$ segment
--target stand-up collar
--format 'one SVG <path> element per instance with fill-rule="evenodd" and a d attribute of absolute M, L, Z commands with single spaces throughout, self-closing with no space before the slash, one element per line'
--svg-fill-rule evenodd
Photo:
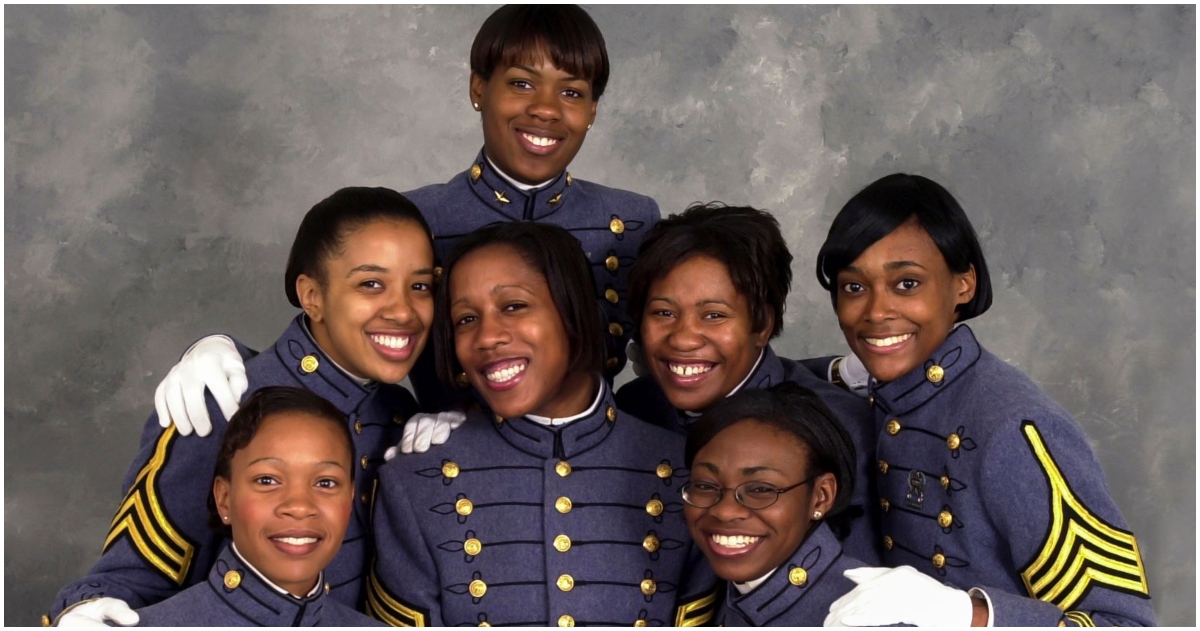
<path fill-rule="evenodd" d="M 573 458 L 597 446 L 607 438 L 621 419 L 614 402 L 611 390 L 603 379 L 598 379 L 603 392 L 599 402 L 587 416 L 560 426 L 546 426 L 522 417 L 513 419 L 505 419 L 494 415 L 492 421 L 503 438 L 516 448 L 528 454 L 546 459 L 554 458 L 561 459 Z"/>
<path fill-rule="evenodd" d="M 286 627 L 291 626 L 317 626 L 328 601 L 327 584 L 313 595 L 302 599 L 281 593 L 264 582 L 253 568 L 246 563 L 226 544 L 209 572 L 208 583 L 214 592 L 227 603 L 229 607 L 258 626 Z"/>
<path fill-rule="evenodd" d="M 565 171 L 545 186 L 528 192 L 522 191 L 514 186 L 494 169 L 481 150 L 468 171 L 467 176 L 468 185 L 476 196 L 485 206 L 512 221 L 529 221 L 540 220 L 564 208 L 571 196 L 570 190 L 573 183 L 571 175 Z"/>
<path fill-rule="evenodd" d="M 296 317 L 276 343 L 274 350 L 280 361 L 305 387 L 334 404 L 341 411 L 346 414 L 353 412 L 379 385 L 373 382 L 362 386 L 336 366 L 320 348 L 306 331 L 303 322 L 304 314 Z"/>
<path fill-rule="evenodd" d="M 767 580 L 745 595 L 740 594 L 732 584 L 727 587 L 727 603 L 754 626 L 771 626 L 773 621 L 791 610 L 806 606 L 797 602 L 805 597 L 820 580 L 833 563 L 842 555 L 842 548 L 836 537 L 825 523 L 821 521 L 792 557 L 775 571 Z"/>
<path fill-rule="evenodd" d="M 870 390 L 874 405 L 886 414 L 900 415 L 908 413 L 930 401 L 966 372 L 980 358 L 981 349 L 969 326 L 959 325 L 929 358 L 922 365 L 893 381 L 881 384 L 872 379 Z"/>

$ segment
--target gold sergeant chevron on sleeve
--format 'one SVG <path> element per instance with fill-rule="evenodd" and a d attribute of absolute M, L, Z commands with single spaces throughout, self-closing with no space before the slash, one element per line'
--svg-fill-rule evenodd
<path fill-rule="evenodd" d="M 687 627 L 704 626 L 712 619 L 715 613 L 716 589 L 710 593 L 678 607 L 674 627 Z"/>
<path fill-rule="evenodd" d="M 138 473 L 112 521 L 103 549 L 105 552 L 123 536 L 127 536 L 142 558 L 176 584 L 183 585 L 194 554 L 194 545 L 175 529 L 167 517 L 158 494 L 157 477 L 166 463 L 171 444 L 177 435 L 175 426 L 171 426 L 164 431 L 158 441 L 152 458 Z"/>
<path fill-rule="evenodd" d="M 1032 597 L 1051 603 L 1066 611 L 1081 600 L 1089 588 L 1096 584 L 1120 591 L 1148 597 L 1148 587 L 1138 546 L 1133 534 L 1110 525 L 1096 516 L 1074 495 L 1033 423 L 1026 421 L 1020 426 L 1025 438 L 1047 477 L 1050 488 L 1051 525 L 1042 548 L 1034 560 L 1021 574 L 1027 590 Z"/>
<path fill-rule="evenodd" d="M 417 608 L 408 606 L 388 593 L 379 580 L 374 570 L 369 573 L 367 581 L 366 613 L 372 617 L 394 627 L 424 627 L 428 626 L 426 614 Z"/>

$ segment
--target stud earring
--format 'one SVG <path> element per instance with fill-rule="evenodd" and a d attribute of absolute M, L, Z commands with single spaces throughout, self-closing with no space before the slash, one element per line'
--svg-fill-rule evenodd
<path fill-rule="evenodd" d="M 475 111 L 479 111 L 480 110 L 480 106 L 479 103 L 475 102 L 473 103 L 473 107 Z"/>
<path fill-rule="evenodd" d="M 223 514 L 222 519 L 224 522 L 228 522 L 229 521 L 229 517 Z"/>
<path fill-rule="evenodd" d="M 822 511 L 817 510 L 816 512 L 815 510 L 813 515 L 814 519 L 820 519 L 823 515 Z"/>
<path fill-rule="evenodd" d="M 593 125 L 592 124 L 588 124 L 587 129 L 590 130 L 591 130 Z"/>

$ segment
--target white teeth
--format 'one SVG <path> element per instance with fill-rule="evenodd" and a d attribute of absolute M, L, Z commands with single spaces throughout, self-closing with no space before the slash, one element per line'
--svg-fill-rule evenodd
<path fill-rule="evenodd" d="M 526 369 L 527 364 L 521 363 L 509 367 L 485 374 L 486 379 L 493 382 L 502 383 L 510 380 Z"/>
<path fill-rule="evenodd" d="M 730 536 L 716 534 L 712 534 L 711 538 L 714 543 L 723 547 L 734 548 L 744 548 L 758 541 L 760 537 L 740 535 Z"/>
<path fill-rule="evenodd" d="M 672 364 L 668 364 L 669 370 L 674 374 L 681 376 L 692 376 L 706 373 L 712 370 L 713 366 L 711 365 L 694 365 Z"/>
<path fill-rule="evenodd" d="M 374 342 L 383 346 L 397 350 L 406 348 L 410 342 L 410 337 L 406 336 L 374 335 L 370 335 L 370 339 Z"/>
<path fill-rule="evenodd" d="M 290 545 L 306 545 L 318 542 L 318 539 L 311 537 L 278 537 L 273 539 Z"/>
<path fill-rule="evenodd" d="M 522 136 L 532 144 L 536 146 L 543 147 L 551 146 L 557 143 L 557 139 L 536 136 L 526 133 L 522 133 Z"/>
<path fill-rule="evenodd" d="M 880 347 L 888 347 L 905 341 L 912 337 L 912 334 L 905 334 L 901 335 L 884 338 L 864 338 L 867 343 L 873 346 Z"/>

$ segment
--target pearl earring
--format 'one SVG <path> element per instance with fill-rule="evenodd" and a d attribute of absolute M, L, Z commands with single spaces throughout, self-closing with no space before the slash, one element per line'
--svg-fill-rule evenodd
<path fill-rule="evenodd" d="M 592 129 L 592 124 L 588 124 L 587 129 L 590 130 Z"/>
<path fill-rule="evenodd" d="M 823 515 L 822 511 L 816 510 L 813 515 L 814 519 L 820 519 Z"/>
<path fill-rule="evenodd" d="M 476 102 L 472 104 L 475 111 L 479 111 L 480 110 L 480 106 L 479 103 Z"/>
<path fill-rule="evenodd" d="M 222 520 L 226 522 L 228 522 L 229 518 L 228 516 L 222 516 Z"/>

